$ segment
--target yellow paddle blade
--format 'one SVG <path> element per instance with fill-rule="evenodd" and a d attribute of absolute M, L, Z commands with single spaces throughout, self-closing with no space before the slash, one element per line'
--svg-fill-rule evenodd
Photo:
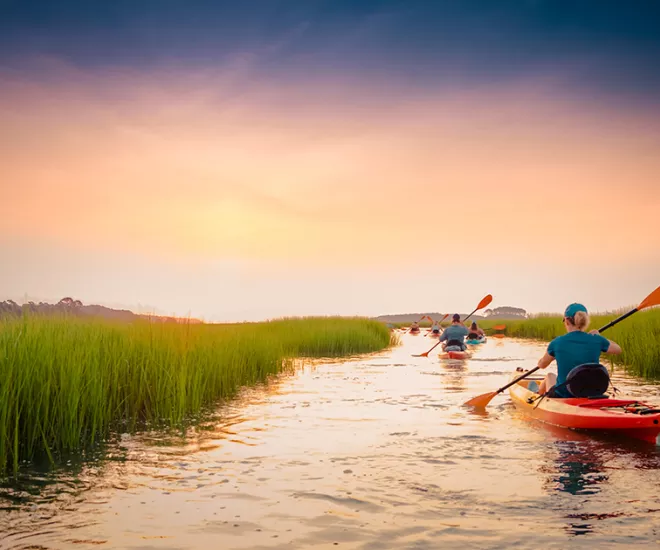
<path fill-rule="evenodd" d="M 477 408 L 485 408 L 489 403 L 498 393 L 497 391 L 484 394 L 480 395 L 464 403 L 465 406 L 469 406 Z"/>
<path fill-rule="evenodd" d="M 491 303 L 493 299 L 492 295 L 489 294 L 483 298 L 479 303 L 476 309 L 478 310 L 482 309 Z"/>
<path fill-rule="evenodd" d="M 658 287 L 641 302 L 637 308 L 639 310 L 658 305 L 660 305 L 660 287 Z"/>

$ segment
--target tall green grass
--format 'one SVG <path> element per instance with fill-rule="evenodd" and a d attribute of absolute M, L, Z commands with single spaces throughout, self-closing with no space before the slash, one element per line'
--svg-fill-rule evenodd
<path fill-rule="evenodd" d="M 623 352 L 620 356 L 610 356 L 615 364 L 623 365 L 628 372 L 650 379 L 660 379 L 660 308 L 637 313 L 606 331 L 603 335 L 621 345 Z M 522 321 L 484 321 L 479 324 L 484 328 L 488 328 L 498 324 L 506 325 L 505 334 L 517 337 L 534 338 L 548 341 L 566 332 L 560 316 L 539 316 Z M 593 315 L 588 329 L 599 329 L 618 315 Z"/>
<path fill-rule="evenodd" d="M 0 319 L 0 474 L 17 470 L 21 463 L 44 453 L 53 461 L 63 453 L 86 449 L 117 431 L 131 431 L 144 424 L 175 426 L 219 399 L 233 396 L 241 386 L 255 383 L 281 371 L 296 357 L 341 356 L 376 351 L 391 344 L 390 331 L 381 323 L 364 319 L 328 318 L 288 319 L 264 323 L 227 325 L 170 324 L 144 322 L 121 324 L 65 318 L 26 317 Z"/>

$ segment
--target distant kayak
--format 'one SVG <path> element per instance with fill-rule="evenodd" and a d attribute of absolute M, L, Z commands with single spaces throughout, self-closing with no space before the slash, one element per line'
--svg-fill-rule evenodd
<path fill-rule="evenodd" d="M 471 357 L 471 353 L 467 351 L 447 351 L 449 352 L 444 352 L 438 355 L 442 359 L 467 359 Z"/>
<path fill-rule="evenodd" d="M 546 423 L 565 428 L 615 434 L 642 440 L 660 445 L 660 408 L 637 401 L 606 398 L 547 398 L 541 399 L 538 394 L 528 389 L 529 380 L 522 380 L 509 388 L 510 396 L 516 407 L 533 418 Z M 521 372 L 515 372 L 514 377 L 520 376 Z"/>
<path fill-rule="evenodd" d="M 482 344 L 486 342 L 487 341 L 487 337 L 485 336 L 482 337 L 477 339 L 467 339 L 466 342 L 467 344 L 474 345 Z"/>

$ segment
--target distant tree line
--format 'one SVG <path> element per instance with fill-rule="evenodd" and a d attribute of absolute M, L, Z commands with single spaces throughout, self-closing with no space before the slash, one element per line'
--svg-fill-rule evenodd
<path fill-rule="evenodd" d="M 515 307 L 505 306 L 496 308 L 484 310 L 484 314 L 486 318 L 505 318 L 503 317 L 512 318 L 510 317 L 518 318 L 527 318 L 527 313 L 525 309 Z"/>

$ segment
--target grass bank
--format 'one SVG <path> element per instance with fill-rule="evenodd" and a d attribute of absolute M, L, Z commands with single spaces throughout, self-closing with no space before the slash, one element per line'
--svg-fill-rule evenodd
<path fill-rule="evenodd" d="M 65 318 L 22 317 L 0 319 L 0 474 L 17 470 L 21 463 L 44 453 L 53 461 L 62 453 L 84 450 L 117 431 L 131 431 L 144 424 L 176 426 L 219 399 L 232 397 L 240 387 L 261 381 L 285 368 L 292 358 L 342 356 L 377 351 L 391 344 L 389 330 L 381 323 L 364 319 L 328 318 L 291 319 L 262 323 L 227 325 L 169 324 L 142 322 L 121 324 Z"/>
<path fill-rule="evenodd" d="M 623 365 L 630 373 L 650 379 L 660 379 L 660 308 L 637 313 L 606 331 L 603 335 L 620 344 L 623 350 L 623 355 L 613 357 L 616 364 Z M 479 323 L 484 329 L 497 324 L 506 324 L 505 334 L 510 336 L 539 339 L 549 341 L 565 332 L 561 316 L 540 316 L 522 321 L 484 321 Z M 617 315 L 592 315 L 589 329 L 599 328 L 614 319 Z"/>

